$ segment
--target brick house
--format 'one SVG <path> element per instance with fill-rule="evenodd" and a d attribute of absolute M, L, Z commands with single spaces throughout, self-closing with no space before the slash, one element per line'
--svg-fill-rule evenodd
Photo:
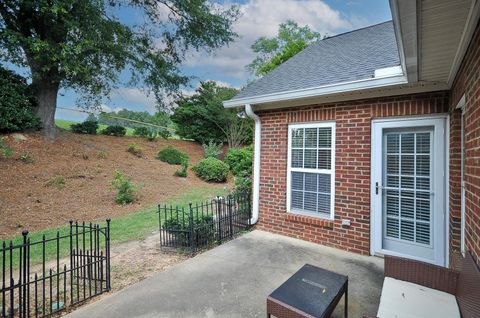
<path fill-rule="evenodd" d="M 325 39 L 313 44 L 259 80 L 249 85 L 234 98 L 224 103 L 225 107 L 245 107 L 246 114 L 255 119 L 255 148 L 253 198 L 253 221 L 262 229 L 362 254 L 403 256 L 445 266 L 455 266 L 454 260 L 467 250 L 478 260 L 480 256 L 480 32 L 479 22 L 480 1 L 464 0 L 440 1 L 413 1 L 391 0 L 393 20 Z"/>

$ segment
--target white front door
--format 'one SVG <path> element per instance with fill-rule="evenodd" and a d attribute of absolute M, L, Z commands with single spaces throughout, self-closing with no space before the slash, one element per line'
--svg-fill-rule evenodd
<path fill-rule="evenodd" d="M 445 186 L 445 117 L 438 117 L 420 118 L 411 118 L 374 120 L 372 126 L 372 253 L 381 255 L 388 254 L 416 259 L 444 266 L 445 262 L 446 239 Z"/>

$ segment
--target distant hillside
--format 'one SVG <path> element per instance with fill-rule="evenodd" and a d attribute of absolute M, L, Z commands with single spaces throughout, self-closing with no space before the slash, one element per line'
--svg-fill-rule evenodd
<path fill-rule="evenodd" d="M 78 123 L 78 122 L 66 120 L 59 119 L 55 119 L 55 122 L 58 127 L 62 129 L 68 130 L 70 131 L 71 130 L 70 126 L 73 124 Z M 133 134 L 134 130 L 131 128 L 126 128 L 126 135 L 129 136 L 133 136 Z M 108 125 L 99 124 L 99 127 L 97 132 L 100 133 L 100 131 L 106 128 L 107 126 Z"/>

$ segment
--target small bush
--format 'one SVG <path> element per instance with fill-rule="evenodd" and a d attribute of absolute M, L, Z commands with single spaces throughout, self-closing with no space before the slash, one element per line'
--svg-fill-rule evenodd
<path fill-rule="evenodd" d="M 112 125 L 114 126 L 109 126 L 102 130 L 102 134 L 107 135 L 119 137 L 125 136 L 126 132 L 126 128 L 116 125 Z"/>
<path fill-rule="evenodd" d="M 164 139 L 167 139 L 171 137 L 171 132 L 169 130 L 165 129 L 159 129 L 158 131 L 158 135 Z"/>
<path fill-rule="evenodd" d="M 146 137 L 148 141 L 155 141 L 157 138 L 157 132 L 153 130 L 150 130 L 148 133 L 148 135 Z"/>
<path fill-rule="evenodd" d="M 132 133 L 136 136 L 147 137 L 150 131 L 147 127 L 138 127 L 134 129 L 134 133 Z"/>
<path fill-rule="evenodd" d="M 225 161 L 229 166 L 234 176 L 244 177 L 245 176 L 251 176 L 252 174 L 253 147 L 251 146 L 241 148 L 234 148 L 229 150 L 226 156 Z"/>
<path fill-rule="evenodd" d="M 239 192 L 243 193 L 246 192 L 251 191 L 252 187 L 252 178 L 249 176 L 234 176 L 234 178 L 235 192 Z"/>
<path fill-rule="evenodd" d="M 143 148 L 142 148 L 134 143 L 132 143 L 128 145 L 127 152 L 128 152 L 138 157 L 142 157 L 143 153 Z"/>
<path fill-rule="evenodd" d="M 57 175 L 45 183 L 45 186 L 48 187 L 55 187 L 60 188 L 64 187 L 65 183 L 65 178 L 61 175 Z"/>
<path fill-rule="evenodd" d="M 210 157 L 211 158 L 206 158 L 200 161 L 197 165 L 192 168 L 195 173 L 201 178 L 207 181 L 222 182 L 226 180 L 228 174 L 229 168 L 228 164 L 225 163 L 218 159 Z"/>
<path fill-rule="evenodd" d="M 0 158 L 6 159 L 10 158 L 13 154 L 13 149 L 6 145 L 5 140 L 2 138 L 0 138 Z"/>
<path fill-rule="evenodd" d="M 90 134 L 95 135 L 97 132 L 98 126 L 98 122 L 96 121 L 87 120 L 82 123 L 73 124 L 71 125 L 71 129 L 74 133 L 85 134 Z"/>
<path fill-rule="evenodd" d="M 99 151 L 97 154 L 97 158 L 100 159 L 106 159 L 108 154 L 107 153 L 106 151 Z"/>
<path fill-rule="evenodd" d="M 184 246 L 189 246 L 191 242 L 189 233 L 190 229 L 190 225 L 188 220 L 189 216 L 186 215 L 182 217 L 170 218 L 163 223 L 162 228 L 168 232 L 176 242 L 182 242 Z M 207 242 L 213 238 L 215 234 L 215 225 L 214 221 L 213 216 L 209 215 L 199 215 L 193 218 L 193 238 L 196 244 Z"/>
<path fill-rule="evenodd" d="M 132 183 L 130 178 L 124 176 L 122 172 L 116 169 L 114 178 L 112 181 L 112 188 L 118 192 L 115 197 L 115 201 L 120 204 L 126 204 L 134 202 L 136 198 L 136 195 L 138 191 L 138 187 Z"/>
<path fill-rule="evenodd" d="M 33 156 L 28 153 L 22 153 L 19 157 L 18 159 L 25 163 L 28 163 L 29 164 L 34 162 L 34 160 Z"/>
<path fill-rule="evenodd" d="M 171 146 L 169 146 L 159 151 L 157 158 L 158 159 L 164 162 L 171 164 L 179 165 L 182 164 L 183 160 L 187 160 L 189 159 L 188 155 Z"/>
<path fill-rule="evenodd" d="M 187 172 L 189 163 L 187 158 L 182 161 L 182 168 L 178 170 L 174 173 L 174 176 L 181 177 L 187 177 Z"/>
<path fill-rule="evenodd" d="M 217 144 L 215 142 L 211 141 L 207 144 L 203 144 L 204 154 L 204 158 L 207 158 L 211 157 L 219 159 L 219 157 L 222 153 L 222 145 L 221 143 Z"/>

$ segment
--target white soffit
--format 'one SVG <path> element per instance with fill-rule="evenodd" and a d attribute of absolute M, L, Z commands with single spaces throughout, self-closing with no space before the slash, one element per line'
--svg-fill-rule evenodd
<path fill-rule="evenodd" d="M 423 0 L 420 2 L 419 19 L 420 23 L 419 27 L 420 43 L 420 57 L 419 80 L 430 81 L 438 81 L 447 82 L 459 47 L 461 44 L 463 35 L 472 5 L 473 0 Z"/>
<path fill-rule="evenodd" d="M 401 62 L 409 83 L 418 82 L 428 82 L 447 83 L 450 88 L 472 37 L 474 31 L 479 19 L 480 11 L 480 0 L 390 0 L 391 7 Z"/>

